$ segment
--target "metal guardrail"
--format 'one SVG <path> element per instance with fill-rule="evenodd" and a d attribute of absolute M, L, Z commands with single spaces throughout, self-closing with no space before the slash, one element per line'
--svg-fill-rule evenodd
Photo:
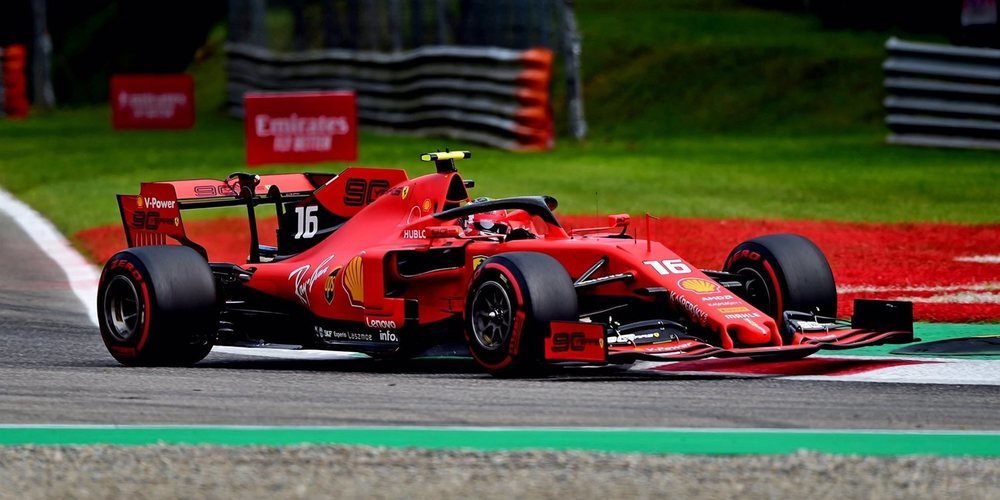
<path fill-rule="evenodd" d="M 911 42 L 891 38 L 885 43 L 889 56 L 883 65 L 885 76 L 884 85 L 887 95 L 883 103 L 887 113 L 886 122 L 891 132 L 888 143 L 921 146 L 987 149 L 1000 149 L 1000 50 Z"/>
<path fill-rule="evenodd" d="M 554 137 L 549 91 L 552 69 L 552 53 L 547 49 L 514 50 L 493 47 L 427 46 L 408 51 L 388 53 L 335 49 L 280 53 L 248 44 L 230 43 L 225 46 L 227 57 L 227 107 L 232 116 L 243 117 L 243 95 L 247 92 L 325 90 L 354 90 L 358 97 L 358 119 L 366 129 L 423 136 L 432 135 L 481 143 L 512 150 L 542 149 L 551 147 Z"/>

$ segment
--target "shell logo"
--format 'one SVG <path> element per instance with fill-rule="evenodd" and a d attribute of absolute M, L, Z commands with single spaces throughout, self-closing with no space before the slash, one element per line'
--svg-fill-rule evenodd
<path fill-rule="evenodd" d="M 136 204 L 139 209 L 143 208 L 143 200 L 141 196 L 138 196 L 136 200 Z"/>
<path fill-rule="evenodd" d="M 701 294 L 713 293 L 718 291 L 718 285 L 711 281 L 699 278 L 686 278 L 678 281 L 677 283 L 679 287 L 686 290 Z"/>
<path fill-rule="evenodd" d="M 421 208 L 424 212 L 430 212 L 433 208 L 431 200 L 428 198 L 423 201 Z"/>
<path fill-rule="evenodd" d="M 353 257 L 344 268 L 342 283 L 352 306 L 362 307 L 364 298 L 363 267 L 361 255 Z"/>

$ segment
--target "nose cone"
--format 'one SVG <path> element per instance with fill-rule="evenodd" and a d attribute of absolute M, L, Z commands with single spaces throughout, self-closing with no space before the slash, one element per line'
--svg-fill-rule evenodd
<path fill-rule="evenodd" d="M 775 324 L 771 319 L 763 320 L 759 320 L 747 318 L 739 322 L 735 322 L 727 326 L 726 331 L 735 341 L 737 345 L 746 346 L 780 345 L 780 337 Z"/>

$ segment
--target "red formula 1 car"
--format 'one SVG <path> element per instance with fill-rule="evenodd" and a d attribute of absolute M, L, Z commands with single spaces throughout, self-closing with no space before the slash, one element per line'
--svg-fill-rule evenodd
<path fill-rule="evenodd" d="M 625 363 L 640 359 L 669 361 L 717 356 L 794 358 L 829 349 L 912 341 L 912 307 L 906 302 L 857 301 L 852 323 L 836 320 L 837 296 L 831 269 L 821 251 L 805 237 L 788 234 L 762 236 L 735 246 L 720 271 L 699 270 L 659 243 L 630 237 L 628 215 L 610 215 L 608 227 L 565 230 L 553 214 L 557 200 L 544 196 L 470 200 L 467 190 L 475 184 L 460 177 L 454 161 L 471 156 L 466 151 L 422 155 L 436 164 L 436 172 L 410 180 L 402 169 L 348 168 L 340 174 L 231 175 L 226 181 L 201 180 L 143 183 L 139 196 L 118 195 L 129 248 L 113 256 L 104 267 L 97 296 L 101 334 L 112 356 L 127 365 L 185 365 L 200 361 L 214 345 L 262 346 L 275 344 L 408 357 L 449 341 L 461 341 L 485 370 L 498 375 L 521 375 L 544 363 Z M 247 207 L 251 240 L 247 263 L 208 263 L 206 250 L 186 237 L 181 210 L 237 205 Z M 255 214 L 261 204 L 278 214 L 277 246 L 259 245 Z"/>

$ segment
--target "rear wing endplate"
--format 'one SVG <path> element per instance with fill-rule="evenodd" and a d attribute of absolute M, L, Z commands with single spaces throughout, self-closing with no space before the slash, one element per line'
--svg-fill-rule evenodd
<path fill-rule="evenodd" d="M 132 247 L 168 244 L 168 238 L 194 249 L 206 257 L 205 249 L 187 238 L 181 215 L 181 209 L 204 208 L 247 205 L 247 201 L 239 197 L 226 182 L 214 179 L 194 179 L 188 180 L 142 183 L 139 195 L 118 195 L 117 199 L 128 246 Z M 297 174 L 285 174 L 263 175 L 255 189 L 254 198 L 262 200 L 271 193 L 273 188 L 286 200 L 309 196 L 318 188 L 337 176 L 332 174 Z"/>

